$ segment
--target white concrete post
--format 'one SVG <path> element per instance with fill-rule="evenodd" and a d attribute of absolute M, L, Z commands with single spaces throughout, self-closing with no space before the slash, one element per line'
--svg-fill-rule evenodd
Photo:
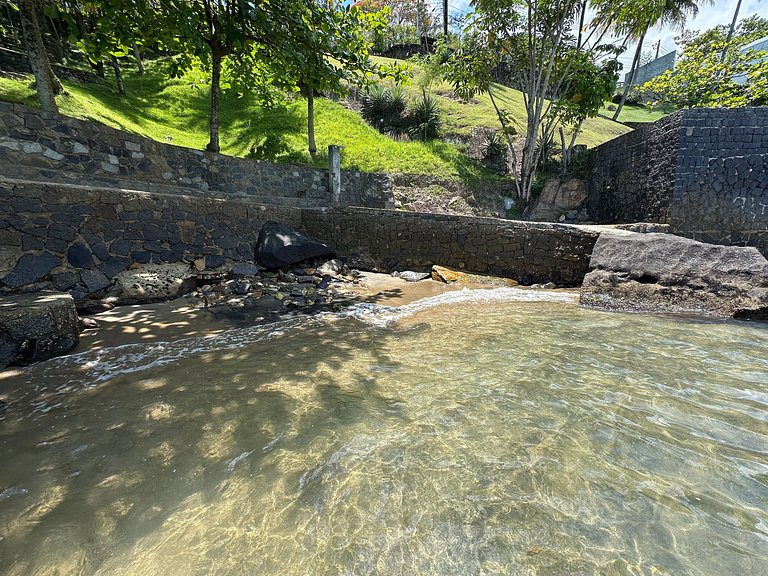
<path fill-rule="evenodd" d="M 340 204 L 341 186 L 340 153 L 342 147 L 338 145 L 329 145 L 328 149 L 329 169 L 329 190 L 332 195 L 332 202 L 334 206 Z"/>

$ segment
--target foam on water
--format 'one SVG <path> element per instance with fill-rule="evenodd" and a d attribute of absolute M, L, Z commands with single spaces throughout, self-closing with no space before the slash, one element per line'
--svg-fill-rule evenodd
<path fill-rule="evenodd" d="M 465 289 L 422 299 L 402 306 L 388 306 L 365 303 L 354 305 L 338 313 L 322 313 L 313 317 L 292 319 L 255 327 L 233 328 L 219 334 L 148 343 L 132 344 L 86 351 L 53 359 L 26 369 L 29 386 L 24 387 L 24 397 L 39 396 L 45 398 L 36 403 L 35 412 L 45 413 L 58 405 L 52 399 L 62 394 L 93 387 L 121 375 L 150 371 L 184 359 L 211 352 L 234 350 L 250 344 L 279 337 L 299 328 L 349 318 L 380 328 L 385 328 L 399 321 L 431 308 L 469 303 L 486 304 L 513 302 L 545 302 L 578 303 L 578 294 L 571 293 L 503 287 L 494 289 Z M 77 376 L 63 381 L 57 375 L 70 373 Z M 19 400 L 17 393 L 12 399 L 10 405 Z M 0 422 L 6 417 L 0 412 Z"/>
<path fill-rule="evenodd" d="M 231 331 L 221 335 L 79 354 L 26 369 L 30 390 L 0 410 L 0 458 L 13 466 L 0 466 L 0 575 L 130 575 L 199 574 L 222 575 L 370 574 L 442 576 L 452 574 L 556 576 L 568 574 L 719 576 L 726 574 L 764 574 L 768 561 L 768 327 L 763 325 L 603 313 L 577 308 L 573 294 L 504 289 L 448 293 L 400 307 L 358 306 L 344 312 Z"/>

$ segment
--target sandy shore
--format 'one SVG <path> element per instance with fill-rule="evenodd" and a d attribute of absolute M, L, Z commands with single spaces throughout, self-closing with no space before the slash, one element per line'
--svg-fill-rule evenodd
<path fill-rule="evenodd" d="M 83 331 L 80 343 L 72 352 L 144 342 L 171 341 L 176 339 L 220 333 L 239 324 L 224 315 L 214 313 L 209 309 L 199 307 L 199 299 L 189 296 L 174 301 L 141 305 L 121 306 L 91 317 L 99 323 L 99 329 Z M 464 289 L 467 285 L 447 284 L 430 279 L 414 282 L 409 282 L 384 274 L 362 272 L 360 283 L 344 287 L 355 302 L 367 302 L 390 306 L 398 306 L 449 291 Z M 472 287 L 488 287 L 479 284 Z"/>

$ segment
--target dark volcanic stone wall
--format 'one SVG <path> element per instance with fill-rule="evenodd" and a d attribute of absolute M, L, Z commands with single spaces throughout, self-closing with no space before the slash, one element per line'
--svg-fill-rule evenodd
<path fill-rule="evenodd" d="M 647 124 L 594 149 L 591 157 L 592 171 L 589 183 L 590 195 L 587 201 L 587 209 L 591 219 L 599 223 L 651 222 L 666 223 L 669 217 L 669 209 L 673 193 L 682 111 L 670 115 L 654 123 Z"/>
<path fill-rule="evenodd" d="M 589 257 L 598 234 L 563 225 L 426 214 L 359 208 L 304 209 L 260 204 L 248 199 L 219 199 L 0 179 L 0 291 L 25 291 L 54 288 L 81 297 L 108 287 L 117 274 L 134 263 L 192 262 L 202 256 L 208 269 L 234 262 L 252 262 L 259 229 L 267 219 L 285 222 L 329 243 L 336 253 L 360 268 L 381 270 L 426 269 L 434 263 L 461 268 L 474 272 L 504 275 L 525 282 L 553 281 L 561 285 L 579 284 L 588 270 Z"/>
<path fill-rule="evenodd" d="M 551 281 L 563 286 L 579 285 L 588 271 L 591 252 L 598 233 L 571 226 L 545 223 L 535 223 L 494 219 L 347 207 L 328 210 L 304 210 L 302 221 L 307 232 L 329 243 L 336 252 L 348 258 L 353 265 L 368 269 L 375 268 L 382 271 L 409 270 L 425 271 L 436 264 L 482 273 L 513 278 L 525 284 Z"/>
<path fill-rule="evenodd" d="M 216 197 L 250 198 L 271 204 L 300 207 L 329 206 L 335 202 L 329 190 L 327 171 L 306 166 L 278 164 L 205 152 L 158 142 L 106 126 L 59 115 L 49 114 L 18 104 L 0 102 L 0 174 L 12 178 L 101 186 L 110 186 L 137 190 L 178 192 L 175 188 L 183 188 L 186 192 Z M 392 181 L 388 175 L 343 171 L 340 203 L 372 207 L 387 207 L 392 200 Z"/>
<path fill-rule="evenodd" d="M 592 174 L 587 205 L 590 217 L 599 223 L 653 222 L 668 223 L 674 233 L 710 243 L 753 246 L 768 254 L 768 107 L 733 109 L 686 109 L 613 140 L 595 149 L 592 155 Z"/>
<path fill-rule="evenodd" d="M 723 109 L 694 109 L 685 111 L 681 135 L 670 223 L 673 232 L 702 241 L 717 244 L 757 246 L 764 255 L 768 255 L 768 107 L 735 110 Z"/>
<path fill-rule="evenodd" d="M 0 276 L 3 288 L 12 290 L 55 289 L 70 292 L 77 298 L 109 286 L 114 276 L 134 263 L 190 262 L 204 256 L 207 267 L 214 268 L 228 261 L 253 261 L 253 245 L 263 222 L 272 219 L 300 227 L 301 211 L 295 208 L 260 205 L 249 200 L 204 198 L 90 187 L 0 180 Z"/>

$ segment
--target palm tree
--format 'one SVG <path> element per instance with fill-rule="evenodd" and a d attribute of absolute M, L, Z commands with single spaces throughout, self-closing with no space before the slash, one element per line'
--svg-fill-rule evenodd
<path fill-rule="evenodd" d="M 663 0 L 640 12 L 637 16 L 627 20 L 618 26 L 620 31 L 627 34 L 628 38 L 637 38 L 637 46 L 630 71 L 630 75 L 625 84 L 621 100 L 613 116 L 613 121 L 617 119 L 625 103 L 628 94 L 634 83 L 639 65 L 644 39 L 647 33 L 654 25 L 661 24 L 680 29 L 684 26 L 688 15 L 695 16 L 698 12 L 699 4 L 703 2 L 711 3 L 712 0 Z"/>

